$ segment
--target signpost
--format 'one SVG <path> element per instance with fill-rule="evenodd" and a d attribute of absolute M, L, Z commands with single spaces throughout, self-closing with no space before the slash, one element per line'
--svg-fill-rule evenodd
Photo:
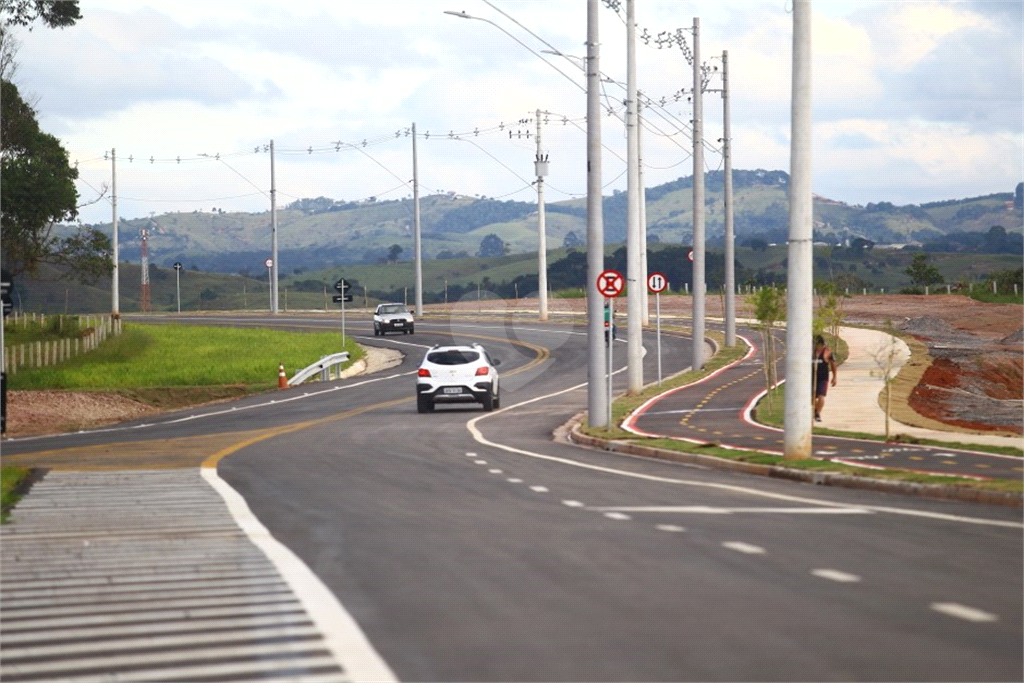
<path fill-rule="evenodd" d="M 612 423 L 612 395 L 613 373 L 613 346 L 615 325 L 614 320 L 614 299 L 620 295 L 624 289 L 625 279 L 621 273 L 609 268 L 598 275 L 597 282 L 598 291 L 606 298 L 607 305 L 606 314 L 606 342 L 608 363 L 607 374 L 607 399 L 608 413 L 607 420 L 608 428 L 611 429 Z"/>
<path fill-rule="evenodd" d="M 176 272 L 176 280 L 177 302 L 177 311 L 180 315 L 181 310 L 180 289 L 180 272 L 183 267 L 182 263 L 176 262 L 172 265 Z"/>
<path fill-rule="evenodd" d="M 265 261 L 265 265 L 268 270 L 268 284 L 270 307 L 271 314 L 275 312 L 275 302 L 274 298 L 272 274 L 273 270 L 274 262 L 273 258 L 267 258 Z"/>
<path fill-rule="evenodd" d="M 656 308 L 656 328 L 657 350 L 658 383 L 659 387 L 662 385 L 662 364 L 661 341 L 660 308 L 660 293 L 667 288 L 668 282 L 664 274 L 657 272 L 649 274 L 647 281 L 648 288 L 650 292 L 655 294 Z"/>
<path fill-rule="evenodd" d="M 333 303 L 341 303 L 342 323 L 342 341 L 344 346 L 346 339 L 345 316 L 345 303 L 353 301 L 353 295 L 348 293 L 351 285 L 342 278 L 335 283 L 334 288 L 341 294 L 333 296 Z"/>
<path fill-rule="evenodd" d="M 3 322 L 0 320 L 0 433 L 6 433 L 7 401 L 7 395 L 5 363 L 5 354 L 3 332 Z M 11 291 L 13 287 L 13 278 L 7 270 L 3 268 L 0 272 L 0 300 L 2 300 L 2 315 L 4 319 L 8 316 L 14 306 L 11 296 Z"/>

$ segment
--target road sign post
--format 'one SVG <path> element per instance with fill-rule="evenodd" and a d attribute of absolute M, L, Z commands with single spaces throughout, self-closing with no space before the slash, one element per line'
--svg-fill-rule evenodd
<path fill-rule="evenodd" d="M 614 318 L 614 299 L 620 295 L 624 288 L 625 280 L 622 274 L 612 269 L 608 269 L 600 273 L 597 279 L 597 289 L 605 297 L 607 304 L 607 327 L 606 338 L 608 367 L 607 368 L 607 425 L 610 430 L 612 426 L 613 361 L 613 347 L 615 323 Z"/>
<path fill-rule="evenodd" d="M 659 388 L 662 384 L 662 363 L 661 340 L 660 307 L 660 293 L 666 289 L 668 282 L 664 274 L 656 271 L 648 276 L 647 283 L 649 291 L 655 294 L 656 308 L 656 330 L 658 381 Z"/>
<path fill-rule="evenodd" d="M 345 303 L 353 301 L 353 296 L 347 293 L 352 286 L 342 278 L 335 283 L 334 287 L 336 291 L 340 292 L 340 295 L 334 296 L 332 300 L 336 303 L 341 303 L 342 339 L 343 347 L 346 341 Z"/>
<path fill-rule="evenodd" d="M 268 284 L 269 296 L 270 310 L 271 314 L 276 313 L 275 308 L 275 303 L 273 281 L 272 277 L 274 262 L 273 258 L 269 258 L 265 260 L 265 265 L 268 270 Z"/>
<path fill-rule="evenodd" d="M 181 310 L 180 287 L 180 272 L 184 266 L 180 262 L 176 262 L 172 265 L 176 272 L 176 281 L 177 303 L 177 311 L 180 315 Z"/>

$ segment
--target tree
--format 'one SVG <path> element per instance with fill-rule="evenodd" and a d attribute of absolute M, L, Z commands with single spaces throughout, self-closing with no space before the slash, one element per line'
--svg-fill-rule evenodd
<path fill-rule="evenodd" d="M 394 263 L 398 261 L 400 255 L 403 251 L 403 248 L 397 244 L 393 244 L 388 250 L 387 258 L 389 262 Z"/>
<path fill-rule="evenodd" d="M 78 0 L 0 0 L 0 24 L 5 28 L 12 26 L 28 26 L 37 20 L 41 20 L 47 26 L 51 28 L 62 28 L 73 26 L 81 17 Z"/>
<path fill-rule="evenodd" d="M 926 287 L 931 285 L 944 283 L 944 279 L 936 267 L 928 262 L 928 255 L 923 253 L 919 253 L 914 255 L 911 265 L 904 271 L 911 279 L 912 285 Z"/>
<path fill-rule="evenodd" d="M 762 335 L 767 396 L 769 403 L 769 410 L 771 410 L 772 396 L 771 392 L 777 383 L 775 340 L 773 334 L 777 322 L 785 320 L 785 310 L 786 298 L 783 291 L 773 286 L 760 288 L 746 298 L 752 306 Z"/>
<path fill-rule="evenodd" d="M 894 328 L 891 320 L 887 320 L 884 329 L 887 336 L 880 342 L 874 353 L 874 361 L 882 375 L 885 391 L 885 440 L 889 442 L 890 436 L 891 409 L 892 403 L 892 383 L 895 378 L 894 370 L 898 370 L 900 358 L 900 342 L 895 335 Z"/>
<path fill-rule="evenodd" d="M 35 274 L 42 263 L 64 266 L 84 283 L 90 283 L 112 272 L 109 238 L 96 229 L 82 228 L 70 237 L 59 238 L 51 235 L 56 222 L 73 220 L 78 214 L 78 195 L 74 182 L 78 174 L 70 164 L 67 153 L 57 138 L 40 130 L 34 111 L 22 98 L 16 86 L 2 80 L 0 94 L 0 217 L 3 225 L 1 246 L 5 265 L 13 274 L 26 273 Z"/>
<path fill-rule="evenodd" d="M 476 256 L 484 258 L 503 256 L 509 252 L 509 246 L 499 237 L 496 234 L 492 233 L 482 239 L 480 248 Z"/>
<path fill-rule="evenodd" d="M 585 241 L 577 235 L 576 231 L 570 231 L 565 236 L 563 240 L 563 246 L 568 249 L 571 249 L 581 247 L 585 245 Z"/>

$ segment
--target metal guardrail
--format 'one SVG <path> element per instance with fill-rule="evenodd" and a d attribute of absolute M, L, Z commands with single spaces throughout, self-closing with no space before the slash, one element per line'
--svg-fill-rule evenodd
<path fill-rule="evenodd" d="M 297 386 L 319 373 L 321 381 L 327 381 L 329 378 L 330 369 L 349 361 L 349 352 L 338 352 L 324 357 L 307 367 L 297 372 L 288 382 L 289 387 Z"/>

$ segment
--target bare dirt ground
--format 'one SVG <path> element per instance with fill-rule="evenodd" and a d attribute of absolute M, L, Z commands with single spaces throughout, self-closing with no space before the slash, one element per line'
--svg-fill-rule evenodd
<path fill-rule="evenodd" d="M 911 408 L 925 417 L 969 429 L 1024 433 L 1024 353 L 1024 309 L 1021 305 L 987 304 L 960 296 L 880 295 L 851 297 L 844 300 L 845 323 L 882 328 L 888 323 L 926 343 L 932 362 L 908 399 Z M 160 412 L 159 408 L 112 393 L 47 391 L 10 391 L 8 398 L 8 436 L 22 436 L 71 431 L 122 421 Z M 467 314 L 479 309 L 536 310 L 536 300 L 464 302 L 447 306 L 426 306 L 427 313 L 433 318 L 454 311 Z M 691 297 L 663 296 L 660 308 L 664 316 L 691 316 Z M 550 298 L 550 311 L 584 313 L 585 300 Z M 368 348 L 367 373 L 394 364 L 393 357 Z M 708 318 L 722 318 L 723 302 L 721 296 L 707 295 L 706 304 Z M 737 317 L 752 317 L 748 306 L 737 296 Z"/>

